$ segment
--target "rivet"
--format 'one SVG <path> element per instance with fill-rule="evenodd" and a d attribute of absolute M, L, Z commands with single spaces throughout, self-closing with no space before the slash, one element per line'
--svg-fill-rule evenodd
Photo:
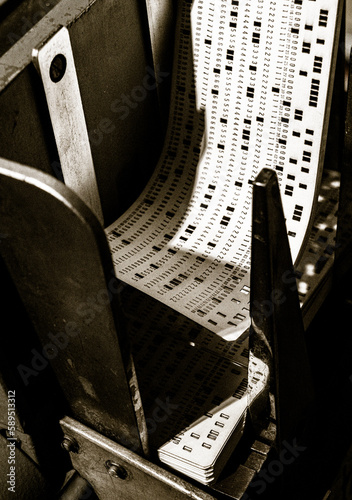
<path fill-rule="evenodd" d="M 115 463 L 114 463 L 109 460 L 105 464 L 105 466 L 109 475 L 123 480 L 127 479 L 128 475 L 128 473 L 124 467 Z"/>
<path fill-rule="evenodd" d="M 69 452 L 77 453 L 79 448 L 77 441 L 73 438 L 66 436 L 65 436 L 61 444 L 62 448 Z"/>

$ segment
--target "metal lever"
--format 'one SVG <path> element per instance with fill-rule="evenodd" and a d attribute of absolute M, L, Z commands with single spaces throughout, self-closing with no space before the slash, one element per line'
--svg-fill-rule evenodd
<path fill-rule="evenodd" d="M 63 173 L 65 184 L 75 191 L 92 210 L 103 224 L 103 217 L 99 194 L 86 124 L 68 30 L 64 26 L 42 46 L 34 49 L 32 55 L 34 63 L 41 75 Z"/>

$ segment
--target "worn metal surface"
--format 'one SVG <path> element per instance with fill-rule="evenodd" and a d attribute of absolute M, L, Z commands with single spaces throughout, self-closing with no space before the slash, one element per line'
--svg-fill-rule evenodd
<path fill-rule="evenodd" d="M 147 451 L 146 430 L 133 363 L 118 312 L 118 296 L 121 285 L 115 278 L 109 250 L 103 229 L 93 214 L 71 190 L 55 179 L 34 169 L 3 160 L 0 164 L 0 232 L 8 234 L 1 245 L 1 252 L 42 344 L 42 351 L 35 351 L 30 365 L 21 368 L 21 377 L 27 385 L 34 379 L 46 376 L 46 368 L 50 361 L 74 417 L 131 448 Z"/>
<path fill-rule="evenodd" d="M 252 242 L 251 277 L 251 314 L 252 322 L 250 340 L 249 372 L 253 361 L 258 359 L 270 368 L 270 376 L 266 388 L 256 400 L 250 403 L 250 412 L 253 424 L 259 430 L 266 427 L 270 417 L 276 419 L 278 429 L 277 444 L 279 449 L 283 440 L 291 437 L 313 400 L 313 393 L 310 370 L 306 349 L 302 316 L 300 309 L 294 273 L 276 174 L 271 169 L 263 169 L 254 182 L 253 193 Z"/>
<path fill-rule="evenodd" d="M 20 0 L 0 0 L 0 56 L 1 56 L 24 35 L 61 0 L 28 0 L 24 1 Z"/>
<path fill-rule="evenodd" d="M 95 494 L 91 486 L 87 481 L 80 476 L 76 471 L 72 471 L 72 474 L 65 485 L 60 492 L 59 500 L 82 500 L 86 499 L 93 500 L 98 500 L 98 498 Z"/>
<path fill-rule="evenodd" d="M 61 423 L 64 434 L 72 437 L 77 441 L 79 448 L 77 453 L 69 453 L 75 470 L 91 484 L 100 500 L 111 500 L 115 498 L 121 500 L 144 500 L 149 497 L 158 500 L 164 500 L 168 499 L 177 500 L 189 499 L 198 500 L 210 500 L 216 498 L 185 481 L 140 457 L 134 453 L 70 418 L 65 417 Z M 116 475 L 109 473 L 112 463 L 122 472 Z"/>
<path fill-rule="evenodd" d="M 0 77 L 0 91 L 4 90 L 31 62 L 33 48 L 37 47 L 46 40 L 58 30 L 61 25 L 65 26 L 79 19 L 97 0 L 79 0 L 73 3 L 68 1 L 62 1 L 58 4 L 47 14 L 35 24 L 34 28 L 23 35 L 1 58 Z"/>
<path fill-rule="evenodd" d="M 99 194 L 86 124 L 71 45 L 69 33 L 64 26 L 43 45 L 33 50 L 33 59 L 42 79 L 58 151 L 65 184 L 74 190 L 92 210 L 103 225 L 103 218 Z"/>

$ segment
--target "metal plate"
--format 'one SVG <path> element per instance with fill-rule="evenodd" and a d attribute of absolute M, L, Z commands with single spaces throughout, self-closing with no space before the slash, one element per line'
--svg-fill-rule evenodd
<path fill-rule="evenodd" d="M 60 422 L 65 435 L 76 441 L 77 445 L 76 451 L 69 452 L 74 469 L 92 485 L 100 500 L 110 500 L 114 499 L 125 500 L 144 500 L 149 497 L 155 500 L 163 500 L 167 499 L 178 500 L 188 499 L 199 500 L 211 500 L 215 498 L 181 479 L 140 457 L 134 453 L 119 445 L 70 418 L 66 417 Z"/>
<path fill-rule="evenodd" d="M 103 217 L 89 140 L 79 87 L 68 30 L 64 26 L 41 47 L 33 50 L 33 59 L 41 76 L 45 92 L 65 182 L 70 187 L 86 202 L 103 224 Z"/>
<path fill-rule="evenodd" d="M 50 176 L 31 168 L 1 159 L 0 166 L 0 232 L 8 235 L 1 243 L 1 253 L 42 344 L 42 350 L 31 349 L 33 354 L 26 364 L 17 368 L 25 386 L 47 376 L 47 368 L 50 362 L 70 409 L 71 415 L 108 436 L 137 450 L 142 451 L 140 436 L 146 452 L 146 429 L 133 362 L 130 356 L 125 330 L 121 324 L 122 313 L 119 306 L 118 296 L 123 285 L 117 281 L 113 274 L 110 254 L 103 230 L 96 218 L 83 202 L 69 188 Z"/>

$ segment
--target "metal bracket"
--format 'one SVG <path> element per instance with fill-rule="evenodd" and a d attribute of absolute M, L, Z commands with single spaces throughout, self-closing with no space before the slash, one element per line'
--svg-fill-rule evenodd
<path fill-rule="evenodd" d="M 213 500 L 214 497 L 141 457 L 124 447 L 110 440 L 69 417 L 65 417 L 60 423 L 65 436 L 64 441 L 64 447 L 69 452 L 74 469 L 91 484 L 100 500 L 110 500 L 114 499 L 125 500 L 143 500 L 148 497 L 157 500 L 174 499 Z"/>
<path fill-rule="evenodd" d="M 133 362 L 130 354 L 127 337 L 122 324 L 118 300 L 122 285 L 113 276 L 111 257 L 103 229 L 92 213 L 77 195 L 56 179 L 33 168 L 27 167 L 2 159 L 0 163 L 0 209 L 1 231 L 9 235 L 1 245 L 1 254 L 12 277 L 43 347 L 40 365 L 21 365 L 19 373 L 25 386 L 31 382 L 33 376 L 46 377 L 45 368 L 50 362 L 68 403 L 72 416 L 113 438 L 141 452 L 148 453 L 147 432 Z"/>
<path fill-rule="evenodd" d="M 53 129 L 61 163 L 65 184 L 72 188 L 93 211 L 102 224 L 103 217 L 99 194 L 89 140 L 79 87 L 68 30 L 64 26 L 44 44 L 39 48 L 34 49 L 32 55 L 33 61 L 41 76 L 45 92 Z"/>

